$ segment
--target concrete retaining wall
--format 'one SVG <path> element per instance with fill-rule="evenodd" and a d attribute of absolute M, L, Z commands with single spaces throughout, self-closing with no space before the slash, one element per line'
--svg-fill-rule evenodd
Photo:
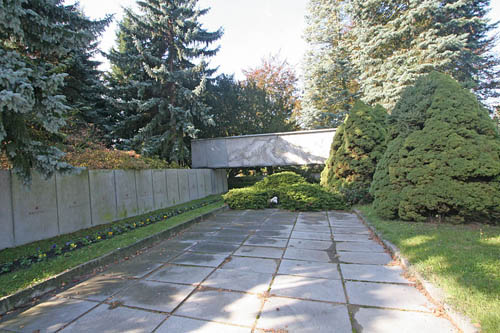
<path fill-rule="evenodd" d="M 329 156 L 330 147 L 337 129 L 323 129 L 318 130 L 278 133 L 274 133 L 221 138 L 193 140 L 191 144 L 192 150 L 192 163 L 194 168 L 223 168 L 269 166 L 305 165 L 318 164 L 324 164 Z"/>
<path fill-rule="evenodd" d="M 143 170 L 139 171 L 123 170 L 92 170 L 73 175 L 58 174 L 47 180 L 34 173 L 31 188 L 25 187 L 19 179 L 9 171 L 0 170 L 0 250 L 111 222 L 121 219 L 138 215 L 227 191 L 227 181 L 224 170 L 194 169 L 170 169 L 166 170 Z"/>

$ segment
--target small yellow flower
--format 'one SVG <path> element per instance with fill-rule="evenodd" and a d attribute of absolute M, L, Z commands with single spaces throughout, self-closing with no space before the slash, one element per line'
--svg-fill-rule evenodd
<path fill-rule="evenodd" d="M 72 249 L 76 248 L 78 246 L 74 243 L 73 243 L 70 245 Z"/>
<path fill-rule="evenodd" d="M 113 232 L 109 231 L 111 232 L 108 232 L 108 235 L 111 236 L 113 235 Z"/>
<path fill-rule="evenodd" d="M 145 220 L 148 222 L 150 222 L 150 219 Z"/>
<path fill-rule="evenodd" d="M 97 240 L 101 240 L 101 236 L 99 236 L 98 235 Z"/>
<path fill-rule="evenodd" d="M 165 219 L 167 219 L 167 216 L 165 215 L 162 217 Z"/>

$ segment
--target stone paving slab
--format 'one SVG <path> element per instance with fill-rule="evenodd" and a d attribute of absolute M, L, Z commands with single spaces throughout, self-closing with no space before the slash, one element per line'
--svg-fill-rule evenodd
<path fill-rule="evenodd" d="M 149 251 L 145 253 L 141 256 L 141 260 L 150 262 L 165 263 L 169 262 L 171 260 L 182 253 L 184 251 L 177 251 L 169 250 L 164 248 L 160 248 L 152 251 Z"/>
<path fill-rule="evenodd" d="M 147 278 L 148 280 L 164 282 L 187 284 L 198 284 L 202 282 L 214 269 L 209 267 L 191 266 L 169 265 L 165 266 L 151 275 Z"/>
<path fill-rule="evenodd" d="M 367 235 L 371 233 L 369 229 L 365 227 L 333 227 L 332 230 L 334 234 L 365 234 Z"/>
<path fill-rule="evenodd" d="M 331 231 L 329 225 L 313 225 L 297 224 L 295 228 L 294 227 L 294 231 L 312 232 L 321 233 L 330 233 Z"/>
<path fill-rule="evenodd" d="M 62 332 L 80 332 L 84 333 L 89 332 L 117 333 L 126 332 L 152 332 L 166 317 L 166 315 L 157 313 L 121 307 L 110 309 L 110 305 L 102 304 L 88 314 L 66 327 Z M 104 327 L 102 323 L 106 323 Z"/>
<path fill-rule="evenodd" d="M 331 222 L 330 224 L 332 228 L 361 228 L 366 226 L 359 221 L 337 221 L 335 222 Z"/>
<path fill-rule="evenodd" d="M 115 265 L 113 265 L 103 272 L 103 275 L 117 277 L 124 277 L 131 278 L 129 277 L 137 278 L 141 278 L 163 265 L 161 263 L 149 261 L 145 259 L 141 256 L 130 260 L 127 260 Z"/>
<path fill-rule="evenodd" d="M 277 274 L 290 275 L 296 275 L 300 276 L 320 278 L 340 280 L 341 279 L 337 264 L 318 262 L 309 261 L 287 260 L 285 259 L 281 261 L 281 263 Z"/>
<path fill-rule="evenodd" d="M 125 305 L 145 309 L 166 312 L 171 312 L 176 307 L 194 290 L 195 286 L 159 282 L 149 281 L 141 281 L 118 293 L 113 298 L 113 300 Z"/>
<path fill-rule="evenodd" d="M 324 250 L 335 251 L 335 244 L 331 241 L 320 241 L 312 240 L 294 239 L 290 239 L 288 246 L 290 248 L 308 249 L 311 250 Z"/>
<path fill-rule="evenodd" d="M 307 232 L 293 231 L 291 235 L 292 240 L 293 239 L 299 239 L 314 240 L 318 240 L 331 241 L 332 239 L 330 233 L 317 233 Z"/>
<path fill-rule="evenodd" d="M 341 262 L 350 263 L 364 264 L 381 265 L 386 265 L 390 263 L 393 259 L 386 253 L 381 253 L 359 252 L 338 252 L 339 259 Z"/>
<path fill-rule="evenodd" d="M 336 261 L 336 254 L 333 252 L 314 250 L 303 249 L 291 248 L 287 248 L 283 257 L 285 259 L 305 260 L 307 261 L 330 262 Z"/>
<path fill-rule="evenodd" d="M 293 225 L 287 225 L 270 223 L 268 224 L 262 224 L 258 229 L 258 230 L 265 231 L 280 231 L 291 232 L 293 228 Z"/>
<path fill-rule="evenodd" d="M 260 273 L 270 273 L 272 274 L 276 272 L 278 265 L 278 260 L 274 259 L 256 258 L 246 257 L 231 257 L 231 260 L 225 263 L 220 269 L 237 269 L 243 271 L 255 272 Z"/>
<path fill-rule="evenodd" d="M 64 292 L 57 295 L 59 297 L 75 298 L 101 302 L 129 286 L 133 281 L 126 279 L 112 278 L 101 275 L 92 278 L 69 289 Z"/>
<path fill-rule="evenodd" d="M 344 279 L 376 282 L 399 283 L 407 284 L 410 282 L 402 276 L 403 272 L 402 268 L 398 266 L 365 265 L 353 264 L 341 264 L 340 266 Z"/>
<path fill-rule="evenodd" d="M 261 315 L 257 323 L 257 328 L 271 332 L 331 333 L 333 332 L 344 333 L 352 333 L 351 324 L 349 320 L 349 316 L 345 305 L 338 305 L 316 302 L 275 297 L 271 297 L 266 301 Z"/>
<path fill-rule="evenodd" d="M 213 242 L 227 243 L 240 245 L 248 236 L 244 235 L 239 235 L 241 236 L 214 236 L 210 238 L 210 241 Z"/>
<path fill-rule="evenodd" d="M 260 273 L 227 269 L 221 269 L 212 274 L 206 281 L 202 283 L 202 286 L 217 288 L 254 293 L 263 293 L 268 291 L 273 275 L 269 273 Z"/>
<path fill-rule="evenodd" d="M 234 254 L 239 256 L 254 257 L 267 258 L 271 258 L 278 259 L 282 257 L 284 250 L 285 249 L 273 247 L 244 246 L 241 246 Z"/>
<path fill-rule="evenodd" d="M 209 320 L 222 323 L 226 323 L 252 327 L 256 319 L 262 305 L 262 301 L 258 296 L 249 294 L 234 292 L 225 292 L 210 290 L 208 291 L 198 291 L 187 300 L 176 312 L 176 314 L 199 319 Z"/>
<path fill-rule="evenodd" d="M 325 227 L 329 227 L 330 225 L 330 223 L 325 219 L 320 220 L 318 219 L 301 219 L 299 218 L 296 223 L 296 226 L 310 226 Z"/>
<path fill-rule="evenodd" d="M 361 332 L 386 333 L 398 333 L 402 332 L 409 333 L 435 332 L 446 333 L 457 332 L 452 324 L 446 319 L 437 317 L 431 314 L 381 309 L 367 308 L 361 308 L 355 313 L 354 317 L 358 331 Z"/>
<path fill-rule="evenodd" d="M 277 230 L 258 230 L 255 234 L 256 236 L 261 237 L 266 237 L 283 238 L 288 239 L 290 235 L 291 231 Z"/>
<path fill-rule="evenodd" d="M 261 246 L 272 247 L 285 248 L 287 245 L 287 239 L 277 238 L 267 237 L 251 236 L 244 244 L 244 245 L 253 246 Z"/>
<path fill-rule="evenodd" d="M 168 318 L 166 322 L 161 325 L 155 333 L 251 333 L 251 328 L 245 328 L 236 326 L 232 326 L 213 322 L 194 319 L 187 318 L 183 317 L 172 316 Z"/>
<path fill-rule="evenodd" d="M 338 251 L 361 252 L 374 252 L 385 253 L 385 251 L 384 247 L 379 244 L 375 242 L 336 242 L 336 250 Z"/>
<path fill-rule="evenodd" d="M 338 212 L 293 213 L 273 209 L 261 211 L 226 211 L 193 226 L 178 236 L 160 243 L 131 259 L 113 265 L 104 272 L 81 283 L 30 309 L 9 314 L 0 319 L 0 331 L 7 330 L 15 332 L 53 331 L 64 328 L 64 332 L 228 332 L 351 332 L 351 327 L 360 332 L 451 332 L 455 328 L 445 319 L 432 316 L 433 304 L 408 281 L 402 275 L 402 268 L 392 265 L 386 266 L 392 260 L 383 247 L 370 237 L 365 226 L 354 213 Z"/>
<path fill-rule="evenodd" d="M 215 267 L 219 266 L 227 257 L 227 255 L 210 254 L 187 252 L 176 258 L 172 263 L 198 266 Z"/>
<path fill-rule="evenodd" d="M 54 298 L 35 306 L 28 310 L 23 312 L 13 319 L 0 323 L 0 329 L 10 330 L 16 332 L 33 332 L 39 330 L 45 332 L 54 332 L 60 329 L 64 326 L 99 304 L 97 303 L 80 300 L 60 298 Z"/>
<path fill-rule="evenodd" d="M 372 242 L 370 235 L 358 234 L 344 234 L 334 233 L 333 237 L 335 242 L 341 242 L 341 241 L 345 242 L 349 241 L 362 242 Z"/>
<path fill-rule="evenodd" d="M 427 299 L 424 295 L 419 292 L 416 288 L 412 286 L 377 283 L 363 282 L 356 282 L 346 281 L 345 284 L 348 296 L 351 304 L 389 308 L 406 310 L 423 311 L 430 312 L 435 308 Z"/>
<path fill-rule="evenodd" d="M 201 241 L 189 249 L 190 252 L 215 253 L 213 254 L 226 254 L 226 255 L 230 254 L 238 248 L 238 245 L 234 244 L 230 244 L 217 242 L 207 241 Z"/>
<path fill-rule="evenodd" d="M 277 296 L 284 296 L 309 300 L 333 302 L 340 302 L 345 303 L 345 296 L 341 280 L 334 280 L 322 279 L 298 276 L 282 275 L 275 276 L 270 293 Z"/>
<path fill-rule="evenodd" d="M 250 235 L 251 232 L 249 231 L 245 231 L 230 229 L 224 229 L 218 232 L 217 232 L 216 236 L 227 236 L 231 237 L 236 236 L 246 236 Z"/>

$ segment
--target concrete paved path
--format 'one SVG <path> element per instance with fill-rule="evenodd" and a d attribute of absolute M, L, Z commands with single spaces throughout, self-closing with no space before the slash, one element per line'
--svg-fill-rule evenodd
<path fill-rule="evenodd" d="M 448 320 L 432 315 L 436 307 L 408 281 L 402 275 L 402 269 L 391 264 L 391 259 L 382 246 L 372 240 L 369 231 L 354 214 L 338 212 L 296 213 L 274 210 L 259 211 L 226 211 L 209 220 L 196 225 L 174 239 L 167 240 L 137 257 L 111 266 L 101 274 L 75 286 L 24 312 L 0 322 L 0 331 L 15 332 L 53 331 L 72 332 L 225 332 L 398 332 L 455 332 L 454 326 Z"/>

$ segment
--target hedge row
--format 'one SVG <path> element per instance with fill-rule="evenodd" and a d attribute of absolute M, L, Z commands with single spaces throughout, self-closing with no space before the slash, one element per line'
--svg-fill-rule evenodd
<path fill-rule="evenodd" d="M 275 207 L 296 211 L 309 211 L 346 209 L 347 207 L 345 203 L 340 196 L 327 191 L 319 185 L 309 183 L 301 176 L 292 172 L 281 172 L 269 176 L 258 182 L 253 186 L 240 189 L 233 189 L 223 196 L 226 203 L 231 209 L 261 209 Z M 274 204 L 270 201 L 273 197 L 277 198 L 279 204 Z"/>

